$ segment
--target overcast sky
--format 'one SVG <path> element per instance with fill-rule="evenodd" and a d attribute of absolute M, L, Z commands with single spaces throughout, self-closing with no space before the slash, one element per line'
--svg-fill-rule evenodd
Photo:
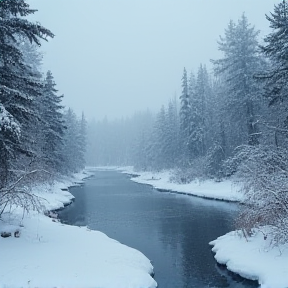
<path fill-rule="evenodd" d="M 258 29 L 262 31 L 262 35 L 269 33 L 269 23 L 265 18 L 265 14 L 273 11 L 274 4 L 280 1 L 272 0 L 28 0 L 31 7 L 39 10 L 31 19 L 39 22 L 55 34 L 55 38 L 41 48 L 44 53 L 44 69 L 52 71 L 60 93 L 65 95 L 63 104 L 70 107 L 79 115 L 83 110 L 88 118 L 102 119 L 105 115 L 110 119 L 131 115 L 136 111 L 150 109 L 157 111 L 162 104 L 166 104 L 175 94 L 179 97 L 182 73 L 184 65 L 189 71 L 196 71 L 201 62 L 211 67 L 209 60 L 221 57 L 218 51 L 217 41 L 231 19 L 237 21 L 244 12 L 252 24 Z"/>

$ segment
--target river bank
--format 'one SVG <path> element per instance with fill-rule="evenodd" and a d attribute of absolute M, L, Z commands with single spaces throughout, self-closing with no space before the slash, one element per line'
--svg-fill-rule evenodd
<path fill-rule="evenodd" d="M 272 247 L 269 238 L 263 237 L 263 231 L 255 230 L 255 234 L 247 239 L 241 236 L 241 232 L 233 231 L 224 235 L 209 243 L 213 247 L 212 250 L 215 254 L 215 259 L 218 263 L 226 265 L 227 269 L 240 275 L 245 278 L 258 281 L 262 288 L 288 288 L 288 244 Z M 179 184 L 171 182 L 171 171 L 153 172 L 135 172 L 132 167 L 123 167 L 116 168 L 112 168 L 132 176 L 131 180 L 138 183 L 150 185 L 160 191 L 169 191 L 177 193 L 191 195 L 206 198 L 210 198 L 220 200 L 241 202 L 244 198 L 239 190 L 239 186 L 235 185 L 232 181 L 228 180 L 221 182 L 217 182 L 210 180 L 201 182 L 197 181 L 186 184 Z"/>
<path fill-rule="evenodd" d="M 209 243 L 213 247 L 212 250 L 215 254 L 215 258 L 218 263 L 226 265 L 228 270 L 235 272 L 245 278 L 258 281 L 262 288 L 288 288 L 288 245 L 280 245 L 276 247 L 271 247 L 271 239 L 267 238 L 264 238 L 263 231 L 255 230 L 255 234 L 247 239 L 240 232 L 233 231 L 228 233 Z"/>
<path fill-rule="evenodd" d="M 116 169 L 126 174 L 133 175 L 131 179 L 133 181 L 142 184 L 150 185 L 159 191 L 170 192 L 194 196 L 216 200 L 221 200 L 235 202 L 241 202 L 243 199 L 243 195 L 239 190 L 241 188 L 231 181 L 226 179 L 220 182 L 217 182 L 213 180 L 209 180 L 201 181 L 196 180 L 190 183 L 184 184 L 175 183 L 170 180 L 173 175 L 173 171 L 149 172 L 150 171 L 140 172 L 135 172 L 132 167 L 125 167 Z"/>
<path fill-rule="evenodd" d="M 40 213 L 31 212 L 22 219 L 23 211 L 17 207 L 4 213 L 0 222 L 0 232 L 12 233 L 11 237 L 6 238 L 0 237 L 0 252 L 1 256 L 0 267 L 0 288 L 19 288 L 17 287 L 30 288 L 62 287 L 69 288 L 81 287 L 122 288 L 154 288 L 158 285 L 151 276 L 153 268 L 150 262 L 141 252 L 122 244 L 98 231 L 92 231 L 84 227 L 79 227 L 64 225 L 59 222 Z M 74 197 L 66 190 L 70 186 L 76 185 L 90 174 L 80 173 L 73 177 L 60 180 L 52 185 L 34 187 L 33 193 L 40 197 L 44 210 L 55 210 L 63 207 L 71 202 Z"/>

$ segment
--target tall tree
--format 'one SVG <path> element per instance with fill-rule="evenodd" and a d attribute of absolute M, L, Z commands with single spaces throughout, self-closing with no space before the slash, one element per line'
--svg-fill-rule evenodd
<path fill-rule="evenodd" d="M 168 106 L 166 113 L 166 146 L 166 155 L 167 167 L 165 168 L 174 168 L 177 164 L 178 166 L 179 152 L 179 120 L 177 108 L 177 103 L 175 98 L 174 100 L 170 100 Z"/>
<path fill-rule="evenodd" d="M 85 167 L 85 157 L 87 142 L 87 122 L 85 116 L 83 111 L 78 125 L 79 127 L 79 167 L 80 169 L 84 169 Z"/>
<path fill-rule="evenodd" d="M 31 69 L 25 65 L 23 54 L 19 48 L 19 42 L 26 38 L 32 43 L 40 44 L 40 40 L 55 36 L 50 31 L 39 24 L 32 23 L 24 18 L 37 10 L 30 9 L 28 4 L 23 0 L 2 0 L 0 3 L 0 67 L 0 115 L 6 121 L 1 121 L 0 128 L 0 157 L 1 161 L 0 170 L 0 187 L 6 186 L 8 179 L 14 175 L 11 169 L 11 161 L 15 158 L 17 153 L 30 154 L 22 144 L 21 137 L 25 134 L 21 132 L 25 126 L 27 127 L 34 114 L 32 107 L 32 103 L 35 97 L 39 96 L 39 87 L 41 86 L 31 73 Z"/>
<path fill-rule="evenodd" d="M 180 112 L 179 110 L 180 118 L 180 130 L 181 154 L 182 154 L 181 158 L 182 165 L 186 166 L 189 162 L 189 133 L 190 111 L 190 102 L 188 84 L 188 80 L 186 68 L 184 68 L 183 73 L 181 87 L 182 85 L 182 92 L 180 96 Z"/>
<path fill-rule="evenodd" d="M 41 104 L 42 102 L 41 109 L 42 118 L 44 122 L 44 142 L 43 151 L 45 159 L 46 167 L 54 172 L 61 172 L 63 160 L 61 154 L 63 142 L 63 136 L 65 127 L 64 123 L 63 114 L 63 107 L 61 103 L 63 95 L 57 95 L 56 83 L 54 82 L 54 78 L 49 70 L 44 81 L 45 84 Z"/>
<path fill-rule="evenodd" d="M 283 0 L 282 2 L 274 6 L 274 13 L 271 13 L 271 15 L 266 15 L 267 20 L 270 22 L 270 27 L 272 31 L 269 35 L 264 38 L 266 45 L 260 46 L 261 49 L 264 54 L 271 62 L 271 66 L 270 70 L 257 75 L 257 78 L 261 78 L 266 80 L 265 93 L 270 99 L 270 104 L 280 101 L 287 100 L 288 96 L 287 88 L 288 88 L 288 42 L 288 5 L 286 0 Z"/>
<path fill-rule="evenodd" d="M 207 123 L 208 119 L 207 104 L 208 98 L 210 95 L 211 89 L 207 70 L 205 66 L 201 64 L 198 70 L 197 79 L 195 84 L 195 88 L 194 92 L 190 96 L 191 115 L 190 116 L 190 142 L 193 149 L 193 153 L 194 157 L 203 156 L 207 153 L 207 140 L 206 142 L 207 135 Z"/>
<path fill-rule="evenodd" d="M 215 73 L 223 78 L 226 85 L 227 112 L 230 116 L 231 123 L 235 123 L 230 132 L 237 131 L 234 135 L 234 140 L 232 146 L 236 146 L 242 143 L 246 143 L 250 145 L 257 145 L 259 142 L 259 129 L 257 124 L 256 109 L 257 105 L 258 87 L 252 76 L 259 70 L 261 61 L 260 61 L 257 37 L 260 32 L 250 25 L 244 13 L 236 25 L 232 20 L 225 31 L 225 37 L 220 37 L 219 46 L 219 50 L 223 52 L 223 58 L 218 60 L 212 60 L 215 69 Z"/>
<path fill-rule="evenodd" d="M 85 162 L 84 155 L 86 147 L 86 121 L 83 113 L 80 120 L 78 120 L 76 115 L 70 107 L 64 114 L 65 128 L 66 126 L 65 132 L 63 138 L 63 144 L 61 154 L 63 158 L 64 163 L 62 171 L 66 174 L 73 173 L 77 172 L 85 167 Z"/>
<path fill-rule="evenodd" d="M 266 120 L 271 125 L 270 131 L 273 131 L 274 135 L 274 145 L 279 146 L 287 147 L 288 130 L 287 132 L 288 124 L 288 117 L 287 113 L 288 105 L 288 48 L 287 44 L 288 42 L 288 5 L 286 0 L 283 0 L 282 2 L 274 6 L 274 13 L 265 16 L 270 23 L 270 27 L 272 31 L 269 35 L 264 38 L 265 45 L 260 46 L 262 52 L 268 60 L 269 65 L 266 69 L 256 75 L 256 79 L 261 80 L 264 85 L 264 95 L 270 105 L 270 116 Z"/>

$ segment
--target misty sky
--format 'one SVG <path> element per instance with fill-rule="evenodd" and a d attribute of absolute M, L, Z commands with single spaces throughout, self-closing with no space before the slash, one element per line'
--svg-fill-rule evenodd
<path fill-rule="evenodd" d="M 51 30 L 57 37 L 42 46 L 42 50 L 45 54 L 44 61 L 44 70 L 50 69 L 55 77 L 59 93 L 64 93 L 64 104 L 70 107 L 79 115 L 83 110 L 88 118 L 102 119 L 105 115 L 110 119 L 131 115 L 136 111 L 145 110 L 149 108 L 155 111 L 175 96 L 179 97 L 183 67 L 196 72 L 201 62 L 211 68 L 209 59 L 218 59 L 221 55 L 217 50 L 217 42 L 219 35 L 223 35 L 230 19 L 237 21 L 244 11 L 250 22 L 258 29 L 262 31 L 262 36 L 269 33 L 269 23 L 265 18 L 265 14 L 273 11 L 274 4 L 280 1 L 272 0 L 27 0 L 31 7 L 39 10 L 31 19 L 40 23 Z"/>

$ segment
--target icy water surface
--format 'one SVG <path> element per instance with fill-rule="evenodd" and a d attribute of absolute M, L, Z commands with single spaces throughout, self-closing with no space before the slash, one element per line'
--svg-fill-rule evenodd
<path fill-rule="evenodd" d="M 137 249 L 144 253 L 151 261 L 154 267 L 155 277 L 159 288 L 177 288 L 230 287 L 240 288 L 245 287 L 258 287 L 255 282 L 245 280 L 227 271 L 224 267 L 217 265 L 214 259 L 209 242 L 233 229 L 233 220 L 237 212 L 237 206 L 234 204 L 182 195 L 160 192 L 148 186 L 135 183 L 130 180 L 128 176 L 112 171 L 98 171 L 93 178 L 87 180 L 83 186 L 70 188 L 71 193 L 77 198 L 74 203 L 60 212 L 60 218 L 63 222 L 74 225 L 85 225 L 92 229 L 101 231 L 124 244 Z"/>

